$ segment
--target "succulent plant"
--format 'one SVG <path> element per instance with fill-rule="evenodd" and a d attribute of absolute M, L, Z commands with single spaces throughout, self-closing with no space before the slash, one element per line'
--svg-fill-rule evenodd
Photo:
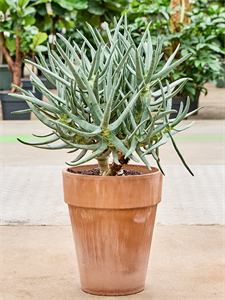
<path fill-rule="evenodd" d="M 142 161 L 151 171 L 146 155 L 152 155 L 162 172 L 159 155 L 159 148 L 170 139 L 176 151 L 187 169 L 193 175 L 183 158 L 177 147 L 173 135 L 191 126 L 194 122 L 183 128 L 176 127 L 182 120 L 196 111 L 188 113 L 190 101 L 188 98 L 186 107 L 181 103 L 177 118 L 169 119 L 170 113 L 175 112 L 172 108 L 172 99 L 183 87 L 190 78 L 183 78 L 171 83 L 167 81 L 163 84 L 162 80 L 178 65 L 188 58 L 190 53 L 173 63 L 174 58 L 178 49 L 172 54 L 161 70 L 155 71 L 161 58 L 162 41 L 158 40 L 155 50 L 152 45 L 148 26 L 137 49 L 127 28 L 127 21 L 126 17 L 122 25 L 123 17 L 116 23 L 112 31 L 105 22 L 105 27 L 109 42 L 104 41 L 102 37 L 96 29 L 87 24 L 96 44 L 92 46 L 89 41 L 80 33 L 84 41 L 81 50 L 75 43 L 71 43 L 58 33 L 58 37 L 65 43 L 65 52 L 56 41 L 57 52 L 48 50 L 50 68 L 40 52 L 37 64 L 31 61 L 26 61 L 40 69 L 47 79 L 55 85 L 58 92 L 58 96 L 48 90 L 37 76 L 27 67 L 31 75 L 33 85 L 48 99 L 49 103 L 38 100 L 31 93 L 16 87 L 22 94 L 10 95 L 26 100 L 30 110 L 13 112 L 17 113 L 23 113 L 32 111 L 41 122 L 52 130 L 48 135 L 40 136 L 41 140 L 34 143 L 19 141 L 25 144 L 44 149 L 70 149 L 69 153 L 82 150 L 72 162 L 67 164 L 71 166 L 76 166 L 96 158 L 102 175 L 108 176 L 117 174 L 123 165 L 127 163 L 130 159 L 136 162 Z M 113 160 L 112 166 L 108 166 L 108 158 L 111 152 Z M 84 156 L 88 150 L 93 151 L 88 157 Z M 151 99 L 156 96 L 160 96 L 156 102 Z M 152 91 L 156 85 L 160 87 L 157 91 Z M 61 140 L 60 144 L 52 144 Z M 91 60 L 87 54 L 89 50 Z"/>

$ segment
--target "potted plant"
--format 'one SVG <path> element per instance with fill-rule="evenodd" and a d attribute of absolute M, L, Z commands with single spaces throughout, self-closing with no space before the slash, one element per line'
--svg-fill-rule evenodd
<path fill-rule="evenodd" d="M 191 51 L 192 55 L 185 63 L 180 66 L 173 73 L 172 71 L 171 75 L 175 81 L 185 75 L 192 77 L 192 81 L 190 81 L 186 84 L 180 94 L 184 96 L 190 95 L 191 100 L 191 107 L 194 109 L 198 107 L 199 97 L 202 91 L 206 96 L 207 90 L 204 85 L 208 80 L 216 84 L 216 79 L 220 79 L 224 78 L 224 74 L 222 74 L 222 65 L 221 58 L 224 57 L 225 51 L 223 42 L 220 39 L 221 35 L 225 33 L 224 25 L 225 19 L 225 8 L 215 4 L 204 8 L 194 6 L 188 14 L 191 22 L 185 25 L 181 24 L 180 27 L 180 32 L 167 36 L 170 44 L 170 50 L 174 51 L 173 45 L 179 42 L 181 45 L 179 51 L 180 55 L 184 55 Z"/>
<path fill-rule="evenodd" d="M 36 52 L 46 51 L 47 47 L 41 45 L 47 38 L 47 34 L 39 31 L 37 27 L 33 26 L 35 19 L 32 15 L 35 11 L 33 4 L 29 5 L 27 0 L 1 0 L 0 23 L 0 32 L 1 50 L 8 64 L 8 68 L 12 75 L 12 83 L 22 88 L 23 83 L 21 77 L 22 64 L 24 59 L 31 51 Z M 28 108 L 26 102 L 18 98 L 16 100 L 8 95 L 9 91 L 0 91 L 0 100 L 2 101 L 3 119 L 19 119 L 23 118 L 27 119 L 31 118 L 28 113 L 25 117 L 22 115 L 15 116 L 10 114 L 12 110 L 19 109 L 19 107 Z M 18 91 L 16 88 L 12 87 L 12 92 Z M 8 37 L 3 33 L 8 32 Z M 31 89 L 28 85 L 27 90 Z M 23 84 L 26 85 L 26 79 Z"/>
<path fill-rule="evenodd" d="M 84 37 L 84 41 L 93 56 L 90 60 L 79 47 L 74 48 L 62 35 L 57 35 L 65 43 L 66 51 L 56 42 L 57 52 L 49 53 L 50 69 L 40 55 L 40 64 L 27 61 L 41 70 L 57 85 L 58 96 L 48 90 L 36 75 L 28 68 L 33 80 L 33 85 L 48 97 L 49 103 L 42 102 L 18 86 L 14 87 L 21 91 L 23 95 L 10 95 L 26 100 L 30 108 L 41 122 L 50 128 L 50 133 L 40 137 L 40 142 L 30 143 L 17 139 L 22 143 L 43 149 L 68 149 L 70 153 L 81 150 L 75 159 L 63 171 L 64 199 L 68 203 L 78 261 L 82 289 L 89 293 L 104 295 L 122 295 L 136 293 L 144 288 L 157 204 L 161 201 L 162 179 L 163 170 L 160 163 L 159 148 L 170 140 L 186 168 L 193 175 L 178 149 L 173 136 L 178 132 L 190 127 L 193 123 L 182 128 L 176 127 L 187 115 L 190 102 L 189 97 L 185 108 L 181 105 L 178 115 L 175 119 L 169 119 L 169 114 L 175 111 L 171 109 L 173 95 L 177 94 L 189 78 L 184 78 L 171 83 L 166 80 L 166 87 L 162 86 L 163 79 L 169 72 L 188 58 L 190 54 L 185 55 L 179 61 L 173 62 L 173 54 L 159 72 L 155 72 L 161 52 L 161 43 L 153 50 L 148 27 L 140 43 L 137 48 L 127 29 L 127 18 L 122 26 L 122 17 L 112 32 L 105 23 L 109 43 L 105 43 L 99 32 L 89 26 L 95 42 L 94 46 Z M 161 97 L 155 102 L 151 100 L 151 91 L 158 82 L 160 87 Z M 156 161 L 159 168 L 151 167 L 145 155 L 151 155 Z M 97 159 L 98 164 L 80 166 L 94 158 Z M 145 165 L 128 165 L 130 160 L 137 162 L 142 161 Z M 112 154 L 112 164 L 108 163 L 109 154 Z M 92 153 L 86 156 L 89 149 Z"/>
<path fill-rule="evenodd" d="M 207 90 L 204 84 L 208 81 L 215 83 L 217 79 L 223 79 L 224 75 L 221 58 L 223 58 L 225 53 L 224 44 L 224 37 L 225 31 L 224 27 L 225 17 L 225 8 L 221 5 L 214 3 L 209 5 L 207 1 L 202 2 L 198 1 L 193 2 L 188 5 L 188 1 L 163 1 L 159 0 L 153 1 L 149 5 L 149 1 L 138 1 L 130 1 L 131 8 L 128 12 L 130 13 L 129 18 L 134 21 L 129 25 L 132 34 L 136 42 L 140 40 L 144 30 L 147 26 L 147 21 L 153 21 L 150 26 L 153 37 L 151 38 L 154 44 L 160 36 L 163 40 L 163 55 L 159 64 L 159 68 L 163 66 L 170 55 L 173 55 L 179 43 L 181 45 L 176 54 L 175 59 L 178 59 L 187 53 L 191 52 L 192 56 L 188 60 L 172 71 L 169 75 L 168 80 L 177 80 L 185 76 L 193 78 L 183 88 L 173 101 L 173 108 L 178 109 L 181 100 L 185 105 L 188 94 L 191 98 L 190 111 L 198 107 L 199 97 L 201 93 L 207 94 Z M 133 32 L 134 28 L 138 29 L 139 34 Z M 170 117 L 175 117 L 177 113 L 172 113 Z M 189 20 L 187 23 L 187 16 Z"/>

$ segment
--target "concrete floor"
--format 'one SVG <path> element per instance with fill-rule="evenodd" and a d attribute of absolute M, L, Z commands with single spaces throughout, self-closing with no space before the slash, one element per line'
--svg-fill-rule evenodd
<path fill-rule="evenodd" d="M 7 226 L 1 228 L 2 252 L 2 271 L 1 300 L 82 300 L 101 299 L 160 300 L 224 300 L 224 243 L 224 226 L 156 226 L 155 228 L 149 264 L 145 290 L 139 294 L 117 297 L 106 297 L 90 295 L 81 291 L 71 229 L 69 226 Z"/>
<path fill-rule="evenodd" d="M 205 106 L 203 111 L 183 122 L 187 124 L 194 118 L 197 122 L 192 128 L 178 135 L 177 143 L 188 164 L 192 166 L 195 173 L 195 178 L 191 177 L 182 166 L 179 159 L 169 143 L 162 147 L 161 155 L 162 163 L 166 170 L 167 176 L 164 180 L 166 189 L 164 193 L 167 198 L 159 205 L 157 222 L 165 225 L 156 225 L 154 233 L 145 290 L 135 295 L 120 297 L 120 299 L 171 300 L 225 300 L 225 226 L 211 224 L 224 224 L 225 218 L 224 209 L 225 205 L 224 184 L 225 147 L 224 143 L 225 131 L 225 89 L 216 89 L 212 84 L 207 84 L 209 91 L 208 97 L 200 97 L 200 104 Z M 48 181 L 41 173 L 43 166 L 53 171 L 60 170 L 64 162 L 73 159 L 66 151 L 45 151 L 22 145 L 16 142 L 16 136 L 24 135 L 25 140 L 32 133 L 41 134 L 46 132 L 46 128 L 32 117 L 32 121 L 13 122 L 5 121 L 0 121 L 1 135 L 10 137 L 10 141 L 1 143 L 1 153 L 2 176 L 1 183 L 13 181 L 7 187 L 7 193 L 3 194 L 6 190 L 1 190 L 1 218 L 5 221 L 9 212 L 4 207 L 10 207 L 11 220 L 19 220 L 14 225 L 23 224 L 23 226 L 9 226 L 10 222 L 6 222 L 7 226 L 0 226 L 1 258 L 1 279 L 0 300 L 57 300 L 100 299 L 100 297 L 87 294 L 80 290 L 78 269 L 71 230 L 70 226 L 64 225 L 69 220 L 65 210 L 66 222 L 60 223 L 60 216 L 64 212 L 59 204 L 56 210 L 58 214 L 52 222 L 51 204 L 46 193 L 49 189 Z M 24 226 L 34 224 L 35 217 L 42 215 L 42 210 L 48 211 L 47 220 L 51 226 Z M 30 221 L 26 224 L 21 222 L 28 206 L 33 211 L 29 215 Z M 16 166 L 17 170 L 33 168 L 33 176 L 28 172 L 22 176 L 16 171 L 11 169 Z M 29 187 L 36 182 L 40 191 L 34 194 Z M 55 198 L 63 203 L 62 196 L 59 192 L 54 188 Z M 181 226 L 180 220 L 186 220 L 186 226 Z M 48 206 L 45 210 L 43 202 L 47 202 Z M 117 297 L 104 297 L 104 299 L 114 299 Z M 193 190 L 198 190 L 197 199 Z M 38 197 L 44 193 L 45 198 Z M 175 176 L 177 169 L 180 173 Z M 43 221 L 37 223 L 44 225 Z M 169 218 L 169 223 L 164 222 Z M 19 192 L 15 191 L 18 186 Z"/>
<path fill-rule="evenodd" d="M 21 136 L 25 141 L 29 141 L 32 133 L 40 135 L 50 133 L 50 130 L 44 126 L 40 121 L 0 121 L 1 132 L 3 136 L 12 136 L 15 142 L 7 142 L 1 143 L 1 151 L 0 155 L 1 165 L 63 165 L 65 161 L 69 161 L 74 160 L 74 154 L 67 154 L 68 150 L 64 149 L 55 151 L 39 149 L 32 147 L 26 146 L 20 143 L 15 143 L 16 137 Z M 187 163 L 191 165 L 225 165 L 225 152 L 224 154 L 225 140 L 222 138 L 225 137 L 225 120 L 199 120 L 196 116 L 195 124 L 190 128 L 185 131 L 179 133 L 175 136 L 178 147 L 179 148 Z M 174 164 L 179 165 L 181 163 L 169 140 L 160 150 L 161 161 L 162 165 L 167 165 Z M 192 120 L 184 120 L 178 127 L 182 127 L 192 122 Z M 154 165 L 155 163 L 151 156 L 147 156 L 151 164 Z M 76 151 L 75 156 L 79 154 Z"/>

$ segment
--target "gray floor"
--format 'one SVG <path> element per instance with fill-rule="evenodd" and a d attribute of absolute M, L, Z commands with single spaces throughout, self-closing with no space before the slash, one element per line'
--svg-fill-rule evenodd
<path fill-rule="evenodd" d="M 62 166 L 2 166 L 3 181 L 2 200 L 2 216 L 1 225 L 70 225 L 67 206 L 63 201 L 63 197 L 61 174 Z M 164 168 L 168 176 L 164 176 L 163 193 L 162 201 L 158 206 L 158 210 L 156 223 L 163 225 L 216 225 L 214 224 L 224 225 L 224 170 L 224 166 L 212 166 L 208 165 L 202 166 L 190 166 L 195 174 L 195 178 L 189 175 L 183 166 L 171 165 Z"/>
<path fill-rule="evenodd" d="M 149 264 L 145 290 L 138 294 L 120 297 L 106 297 L 90 295 L 81 291 L 71 228 L 67 226 L 2 226 L 1 238 L 4 242 L 2 246 L 1 283 L 1 300 L 93 300 L 97 299 L 108 300 L 181 300 L 224 300 L 224 250 L 222 242 L 224 238 L 224 226 L 159 226 L 155 227 Z"/>

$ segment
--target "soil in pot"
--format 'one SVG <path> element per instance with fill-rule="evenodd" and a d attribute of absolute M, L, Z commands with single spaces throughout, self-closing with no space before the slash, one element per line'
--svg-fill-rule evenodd
<path fill-rule="evenodd" d="M 76 171 L 72 169 L 68 168 L 68 172 L 75 173 L 75 174 L 90 175 L 101 176 L 100 171 L 100 169 L 98 168 L 94 168 L 81 171 Z M 122 169 L 120 173 L 116 176 L 131 176 L 138 175 L 142 175 L 145 173 L 141 173 L 135 170 L 130 170 Z"/>

